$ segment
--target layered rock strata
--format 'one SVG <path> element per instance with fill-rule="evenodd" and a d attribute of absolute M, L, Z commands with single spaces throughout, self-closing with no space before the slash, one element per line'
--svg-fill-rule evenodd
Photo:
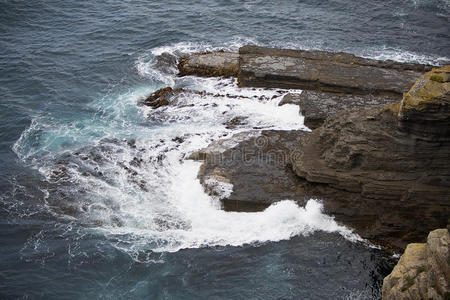
<path fill-rule="evenodd" d="M 206 159 L 199 176 L 207 191 L 216 195 L 215 186 L 207 183 L 215 181 L 233 184 L 233 192 L 222 199 L 226 210 L 260 210 L 281 199 L 293 199 L 301 204 L 308 198 L 318 198 L 323 200 L 326 212 L 335 216 L 337 220 L 354 227 L 362 237 L 401 248 L 408 242 L 422 239 L 429 230 L 445 225 L 449 212 L 449 156 L 448 67 L 423 75 L 431 66 L 364 59 L 347 54 L 311 51 L 281 50 L 250 46 L 245 46 L 239 50 L 239 82 L 240 86 L 300 88 L 305 90 L 299 95 L 287 95 L 280 103 L 299 104 L 307 126 L 314 129 L 313 133 L 268 131 L 262 133 L 262 137 L 269 135 L 274 142 L 266 148 L 255 148 L 255 137 L 249 137 L 222 151 L 221 157 L 229 158 L 245 150 L 245 159 L 231 159 L 226 163 L 212 158 L 210 150 L 200 151 L 198 157 Z M 289 161 L 276 165 L 257 163 L 248 164 L 248 160 L 261 161 L 273 156 L 274 151 L 289 153 Z M 237 118 L 229 121 L 228 127 L 233 128 L 245 122 L 245 118 Z M 210 53 L 195 56 L 204 63 L 213 57 Z M 420 78 L 411 90 L 406 93 L 418 77 Z M 215 73 L 199 71 L 202 76 Z M 222 69 L 223 62 L 217 68 Z"/>
<path fill-rule="evenodd" d="M 237 53 L 220 51 L 218 52 L 214 52 L 199 54 L 193 54 L 182 59 L 178 65 L 179 73 L 180 76 L 188 75 L 207 76 L 223 76 L 227 77 L 232 76 L 237 77 L 239 68 L 239 54 Z"/>
<path fill-rule="evenodd" d="M 339 93 L 335 93 L 316 91 L 305 90 L 300 93 L 289 93 L 280 101 L 279 105 L 290 104 L 294 104 L 300 106 L 300 112 L 304 117 L 304 124 L 311 129 L 319 128 L 324 122 L 326 118 L 333 115 L 342 110 L 359 107 L 374 107 L 379 108 L 391 103 L 396 102 L 395 97 L 389 96 L 382 96 L 366 95 Z"/>
<path fill-rule="evenodd" d="M 289 162 L 299 154 L 297 148 L 299 140 L 307 138 L 310 133 L 303 131 L 265 130 L 261 132 L 255 131 L 237 133 L 231 137 L 222 139 L 199 151 L 190 156 L 189 159 L 203 160 L 198 176 L 205 189 L 210 195 L 219 197 L 223 204 L 223 208 L 228 211 L 259 211 L 278 201 L 288 199 L 296 201 L 301 207 L 310 199 L 319 199 L 323 202 L 325 213 L 332 215 L 339 221 L 356 229 L 359 234 L 380 244 L 400 245 L 395 235 L 396 228 L 390 224 L 386 226 L 377 226 L 377 216 L 383 213 L 380 207 L 374 207 L 370 201 L 364 201 L 360 194 L 339 190 L 324 184 L 312 183 L 296 176 Z M 232 193 L 223 197 L 220 196 L 222 184 L 232 184 Z"/>
<path fill-rule="evenodd" d="M 381 61 L 363 58 L 345 53 L 334 53 L 322 51 L 312 51 L 277 49 L 255 46 L 244 46 L 239 49 L 239 85 L 243 87 L 266 87 L 289 88 L 356 94 L 391 95 L 399 97 L 410 88 L 417 78 L 426 71 L 430 70 L 430 66 L 408 63 L 399 63 L 391 61 Z"/>
<path fill-rule="evenodd" d="M 217 76 L 233 76 L 238 77 L 239 87 L 271 87 L 304 90 L 301 99 L 306 125 L 312 129 L 316 128 L 321 125 L 326 117 L 346 108 L 357 106 L 381 106 L 401 100 L 403 93 L 407 92 L 417 78 L 425 72 L 431 70 L 431 66 L 411 63 L 402 63 L 391 61 L 382 61 L 358 57 L 351 54 L 311 50 L 306 51 L 302 50 L 276 49 L 256 46 L 244 46 L 239 49 L 239 53 L 235 53 L 222 51 L 190 55 L 181 60 L 178 66 L 180 75 Z"/>
<path fill-rule="evenodd" d="M 432 228 L 444 226 L 450 213 L 450 137 L 449 132 L 450 110 L 450 83 L 448 77 L 450 66 L 429 72 L 420 78 L 406 95 L 400 103 L 388 105 L 383 109 L 366 108 L 345 110 L 327 119 L 323 125 L 312 132 L 307 138 L 303 138 L 297 150 L 299 154 L 292 162 L 294 173 L 310 182 L 324 184 L 337 189 L 359 194 L 370 201 L 378 213 L 377 222 L 382 226 L 393 225 L 403 241 L 411 240 L 415 234 L 423 234 Z"/>
<path fill-rule="evenodd" d="M 210 182 L 232 183 L 233 187 L 233 193 L 222 200 L 225 210 L 240 211 L 256 211 L 261 210 L 273 203 L 285 199 L 300 200 L 305 199 L 304 194 L 298 187 L 298 179 L 289 167 L 290 156 L 299 139 L 309 133 L 302 131 L 265 130 L 260 133 L 256 131 L 237 134 L 230 138 L 217 141 L 205 149 L 193 154 L 190 158 L 204 160 L 198 176 L 201 182 L 210 194 L 215 195 L 219 193 Z"/>

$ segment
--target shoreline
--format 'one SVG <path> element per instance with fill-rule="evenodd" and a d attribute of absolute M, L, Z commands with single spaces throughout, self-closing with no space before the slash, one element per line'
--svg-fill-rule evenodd
<path fill-rule="evenodd" d="M 334 216 L 337 222 L 347 225 L 363 238 L 382 246 L 383 251 L 401 252 L 409 242 L 423 241 L 430 230 L 446 227 L 450 210 L 450 174 L 446 168 L 450 162 L 450 66 L 437 69 L 426 65 L 370 60 L 343 53 L 275 49 L 253 46 L 243 46 L 238 54 L 224 51 L 193 54 L 182 59 L 178 66 L 180 76 L 190 75 L 206 77 L 237 77 L 239 87 L 301 89 L 301 93 L 287 93 L 278 105 L 298 105 L 307 125 L 313 131 L 295 130 L 254 130 L 259 134 L 237 135 L 216 141 L 187 158 L 202 161 L 198 177 L 206 193 L 212 196 L 220 194 L 223 185 L 232 185 L 232 191 L 220 199 L 224 210 L 246 212 L 261 211 L 273 204 L 286 199 L 294 200 L 299 206 L 304 206 L 308 199 L 319 199 L 323 202 L 325 214 Z M 155 92 L 140 103 L 155 108 L 171 105 L 171 98 L 186 92 L 181 89 L 164 88 Z M 409 290 L 414 284 L 398 286 L 387 277 L 383 291 L 386 298 L 395 296 L 398 289 Z M 226 124 L 229 130 L 245 123 L 245 116 L 238 116 Z M 434 295 L 444 295 L 448 289 L 444 284 Z M 431 274 L 444 274 L 433 265 Z M 425 281 L 430 287 L 436 283 L 431 277 Z M 225 141 L 234 139 L 233 146 L 227 146 Z M 198 94 L 202 91 L 188 91 Z M 423 255 L 434 256 L 432 252 Z"/>
<path fill-rule="evenodd" d="M 286 80 L 294 83 L 288 87 L 298 88 L 299 84 L 310 89 L 304 89 L 300 95 L 290 94 L 285 96 L 279 105 L 288 104 L 299 105 L 301 114 L 305 115 L 305 121 L 313 130 L 312 135 L 327 119 L 330 124 L 334 116 L 345 110 L 351 109 L 355 110 L 355 124 L 359 123 L 359 114 L 364 114 L 362 126 L 363 132 L 372 126 L 372 132 L 397 131 L 395 118 L 387 116 L 383 118 L 382 108 L 399 101 L 415 80 L 432 68 L 432 66 L 365 59 L 342 53 L 332 53 L 321 51 L 303 51 L 276 49 L 252 46 L 245 46 L 240 49 L 238 59 L 234 53 L 220 51 L 201 54 L 194 54 L 184 58 L 179 65 L 181 76 L 188 74 L 200 76 L 214 77 L 227 72 L 232 69 L 238 77 L 239 86 L 259 86 L 266 81 L 271 88 L 281 75 L 271 75 L 286 72 L 292 75 Z M 235 171 L 244 165 L 244 161 L 233 161 L 233 167 L 205 159 L 198 178 L 215 176 L 216 170 L 220 170 L 220 176 L 235 185 L 233 194 L 222 201 L 226 210 L 248 210 L 252 211 L 262 209 L 282 198 L 287 197 L 300 202 L 306 197 L 316 197 L 324 200 L 326 212 L 336 216 L 337 220 L 354 228 L 364 238 L 379 241 L 396 249 L 404 249 L 407 243 L 425 237 L 429 230 L 443 226 L 441 214 L 437 223 L 431 220 L 437 216 L 432 214 L 427 220 L 428 225 L 418 231 L 409 221 L 412 210 L 395 216 L 391 212 L 403 209 L 391 201 L 403 199 L 403 193 L 388 185 L 370 190 L 361 190 L 360 183 L 355 185 L 349 178 L 339 182 L 332 173 L 323 178 L 300 172 L 295 164 L 302 159 L 291 158 L 289 162 L 285 161 L 278 172 L 275 167 L 270 168 L 260 163 L 245 166 L 242 171 Z M 245 149 L 264 155 L 272 155 L 274 151 L 297 152 L 293 154 L 302 155 L 302 147 L 298 148 L 300 135 L 294 133 L 291 138 L 286 139 L 286 135 L 272 137 L 278 140 L 268 150 L 253 146 L 249 141 L 243 141 L 232 151 L 241 151 Z M 362 149 L 356 149 L 354 154 L 344 154 L 339 173 L 350 174 L 350 170 L 360 167 L 364 159 Z M 277 184 L 264 182 L 265 174 L 272 174 L 277 172 L 275 182 L 281 182 L 288 178 L 292 178 L 289 183 Z M 389 182 L 396 171 L 401 173 L 401 165 L 392 170 L 386 170 L 376 176 L 384 176 Z M 360 73 L 365 79 L 381 71 L 385 76 L 368 80 L 355 80 Z M 273 191 L 263 198 L 257 197 L 252 199 L 252 195 L 260 195 L 265 188 Z M 322 82 L 327 83 L 334 82 L 333 92 L 327 87 L 324 92 Z M 254 190 L 253 194 L 248 192 L 246 187 L 242 187 L 236 182 L 244 182 Z M 244 118 L 236 118 L 229 126 L 238 126 L 240 122 L 245 122 Z M 375 161 L 362 175 L 377 167 Z M 379 120 L 384 124 L 390 124 L 387 128 L 378 128 Z M 334 131 L 343 125 L 331 125 L 330 129 Z M 310 139 L 311 134 L 305 133 L 304 141 Z M 278 88 L 286 87 L 286 82 L 280 82 Z M 253 174 L 245 175 L 249 168 L 253 168 Z M 326 72 L 330 66 L 334 68 L 331 74 Z M 320 84 L 303 84 L 312 80 Z M 313 162 L 320 160 L 319 157 L 307 160 Z M 391 221 L 396 219 L 396 225 L 392 228 Z M 396 140 L 406 137 L 403 132 Z M 373 203 L 378 203 L 376 209 L 372 208 Z M 365 143 L 363 133 L 360 143 Z M 165 99 L 165 104 L 169 105 L 170 100 Z M 444 188 L 442 196 L 449 191 Z M 168 97 L 177 93 L 169 92 Z M 380 194 L 379 189 L 387 191 Z M 384 200 L 384 207 L 380 209 Z"/>

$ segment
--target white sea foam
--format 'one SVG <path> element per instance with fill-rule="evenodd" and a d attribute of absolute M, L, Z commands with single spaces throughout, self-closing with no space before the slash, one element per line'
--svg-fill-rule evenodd
<path fill-rule="evenodd" d="M 245 244 L 285 240 L 299 234 L 308 235 L 316 231 L 337 232 L 351 240 L 361 240 L 358 236 L 354 234 L 347 228 L 336 223 L 333 218 L 322 213 L 322 206 L 318 200 L 309 200 L 305 207 L 300 207 L 293 201 L 285 200 L 272 205 L 263 212 L 251 213 L 226 212 L 219 209 L 211 202 L 211 198 L 205 194 L 196 176 L 199 166 L 199 162 L 187 161 L 177 165 L 175 179 L 168 195 L 171 206 L 175 213 L 168 215 L 180 218 L 176 222 L 183 225 L 163 231 L 156 231 L 143 228 L 112 227 L 104 230 L 116 239 L 127 239 L 130 232 L 143 238 L 149 243 L 155 242 L 157 245 L 152 248 L 153 251 L 177 251 L 184 248 L 194 248 L 206 246 L 223 246 L 228 245 L 237 246 Z M 134 207 L 135 211 L 141 207 Z M 118 243 L 123 248 L 123 243 Z"/>
<path fill-rule="evenodd" d="M 171 45 L 158 47 L 151 49 L 151 53 L 156 56 L 164 53 L 177 54 L 187 54 L 221 50 L 230 51 L 236 51 L 244 45 L 249 44 L 258 44 L 258 41 L 252 38 L 237 36 L 219 45 L 214 45 L 210 43 L 202 42 L 182 42 L 176 43 Z"/>
<path fill-rule="evenodd" d="M 154 48 L 141 54 L 135 62 L 135 66 L 139 75 L 146 78 L 171 86 L 175 85 L 175 78 L 172 76 L 178 72 L 175 63 L 162 69 L 157 67 L 157 61 L 156 57 L 164 55 L 174 58 L 178 62 L 179 58 L 188 54 L 222 50 L 229 51 L 237 51 L 242 46 L 246 44 L 258 44 L 254 39 L 240 37 L 236 37 L 221 45 L 213 45 L 209 43 L 195 42 L 181 42 L 166 46 L 162 46 Z"/>
<path fill-rule="evenodd" d="M 436 56 L 426 55 L 400 49 L 389 47 L 384 46 L 375 48 L 367 49 L 358 54 L 364 57 L 381 60 L 391 60 L 399 62 L 411 62 L 423 64 L 440 65 L 450 61 L 450 57 L 440 56 Z"/>

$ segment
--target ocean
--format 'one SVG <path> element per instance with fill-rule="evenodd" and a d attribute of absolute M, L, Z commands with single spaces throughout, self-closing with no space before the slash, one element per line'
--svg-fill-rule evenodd
<path fill-rule="evenodd" d="M 208 196 L 196 177 L 201 163 L 184 159 L 214 141 L 251 128 L 289 130 L 306 128 L 296 105 L 278 105 L 285 90 L 238 88 L 236 80 L 224 78 L 177 77 L 176 65 L 181 57 L 190 53 L 220 50 L 236 51 L 241 45 L 250 44 L 284 48 L 343 51 L 364 57 L 440 65 L 450 60 L 450 2 L 436 0 L 348 1 L 196 1 L 192 3 L 185 1 L 10 1 L 0 0 L 0 128 L 0 299 L 380 299 L 382 279 L 392 270 L 396 260 L 323 212 L 320 199 L 312 199 L 302 208 L 288 198 L 260 212 L 246 213 L 222 211 L 220 199 L 232 194 L 232 185 L 223 185 L 221 195 Z M 203 95 L 185 95 L 177 98 L 177 105 L 154 110 L 139 104 L 142 99 L 165 85 L 208 92 Z M 231 131 L 224 123 L 243 115 L 247 124 Z"/>

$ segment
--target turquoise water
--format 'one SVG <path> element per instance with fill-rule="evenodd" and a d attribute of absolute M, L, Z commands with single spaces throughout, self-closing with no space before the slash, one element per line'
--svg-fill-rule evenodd
<path fill-rule="evenodd" d="M 236 117 L 245 116 L 247 123 L 237 130 L 244 131 L 254 127 L 269 129 L 306 129 L 296 106 L 276 106 L 285 90 L 238 89 L 232 79 L 177 78 L 175 65 L 179 57 L 188 53 L 220 49 L 235 50 L 244 43 L 299 49 L 317 49 L 348 52 L 367 57 L 441 65 L 450 60 L 448 27 L 450 7 L 447 1 L 389 1 L 382 4 L 360 1 L 351 4 L 341 1 L 234 1 L 183 3 L 117 1 L 72 3 L 59 1 L 0 1 L 0 92 L 0 162 L 0 299 L 368 299 L 379 298 L 382 279 L 392 268 L 394 261 L 322 212 L 319 199 L 311 199 L 304 208 L 287 199 L 259 213 L 231 213 L 220 211 L 220 198 L 232 193 L 232 186 L 219 182 L 222 193 L 214 197 L 207 196 L 195 176 L 200 164 L 182 159 L 213 141 L 233 134 L 222 124 Z M 152 110 L 139 106 L 139 100 L 157 89 L 168 85 L 223 94 L 219 97 L 192 95 L 180 96 L 177 106 Z M 226 94 L 246 96 L 245 101 L 230 97 Z"/>

